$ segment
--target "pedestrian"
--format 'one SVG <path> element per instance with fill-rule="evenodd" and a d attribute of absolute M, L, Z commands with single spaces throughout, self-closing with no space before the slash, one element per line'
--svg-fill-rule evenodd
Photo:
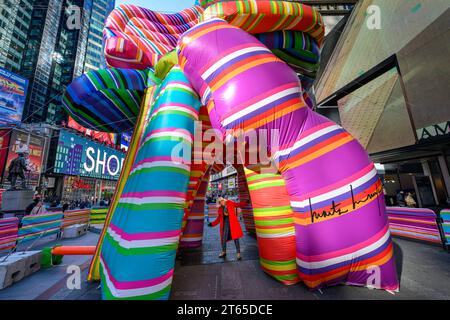
<path fill-rule="evenodd" d="M 416 207 L 416 202 L 413 197 L 412 193 L 408 192 L 406 197 L 405 200 L 406 206 L 409 207 L 413 208 Z"/>
<path fill-rule="evenodd" d="M 44 206 L 42 201 L 39 198 L 39 200 L 34 208 L 32 209 L 30 214 L 32 215 L 36 215 L 40 214 L 45 213 L 47 212 Z"/>
<path fill-rule="evenodd" d="M 397 202 L 400 207 L 405 207 L 406 205 L 404 193 L 404 191 L 400 190 L 397 194 L 396 196 Z"/>
<path fill-rule="evenodd" d="M 220 223 L 220 235 L 221 239 L 222 251 L 218 258 L 225 258 L 226 254 L 226 246 L 228 241 L 233 240 L 235 244 L 237 253 L 237 260 L 241 260 L 240 246 L 239 239 L 243 236 L 243 232 L 236 214 L 236 208 L 242 207 L 246 205 L 246 202 L 242 202 L 238 203 L 226 199 L 220 196 L 218 199 L 219 208 L 218 213 L 218 217 L 212 223 L 208 223 L 208 226 L 213 227 Z"/>
<path fill-rule="evenodd" d="M 26 207 L 25 211 L 25 215 L 30 215 L 34 207 L 40 202 L 40 198 L 39 197 L 35 197 L 37 198 L 34 198 L 32 202 Z"/>

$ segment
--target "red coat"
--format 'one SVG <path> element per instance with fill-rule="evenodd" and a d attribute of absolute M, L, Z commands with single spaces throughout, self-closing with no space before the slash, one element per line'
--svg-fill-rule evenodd
<path fill-rule="evenodd" d="M 246 202 L 236 203 L 228 199 L 225 204 L 227 207 L 229 218 L 231 237 L 233 240 L 241 238 L 243 236 L 243 232 L 236 213 L 236 208 L 240 208 L 246 205 Z M 218 217 L 210 225 L 215 226 L 220 223 L 220 235 L 222 240 L 223 232 L 223 209 L 221 206 L 218 211 Z"/>

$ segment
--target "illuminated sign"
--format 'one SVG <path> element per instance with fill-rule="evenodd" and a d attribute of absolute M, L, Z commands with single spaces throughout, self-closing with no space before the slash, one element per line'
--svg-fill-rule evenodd
<path fill-rule="evenodd" d="M 82 126 L 77 123 L 73 118 L 69 116 L 67 126 L 76 130 L 88 136 L 93 138 L 95 140 L 106 143 L 107 145 L 114 146 L 116 143 L 116 134 L 114 133 L 102 132 L 89 129 Z"/>
<path fill-rule="evenodd" d="M 124 162 L 125 154 L 119 151 L 89 140 L 61 129 L 60 133 L 54 167 L 54 172 L 56 173 L 114 180 L 118 179 Z"/>
<path fill-rule="evenodd" d="M 28 80 L 20 76 L 0 67 L 0 125 L 17 124 L 21 122 L 23 110 L 26 98 L 26 94 L 28 86 Z"/>
<path fill-rule="evenodd" d="M 44 144 L 45 142 L 43 138 L 35 135 L 29 135 L 25 132 L 18 131 L 14 130 L 11 135 L 10 141 L 10 145 L 8 151 L 8 155 L 6 164 L 6 168 L 4 178 L 8 176 L 9 172 L 8 170 L 11 163 L 14 159 L 18 157 L 18 153 L 21 152 L 28 151 L 27 166 L 30 171 L 26 175 L 27 179 L 29 179 L 29 184 L 32 186 L 37 186 L 39 183 L 39 179 L 41 174 L 42 166 L 42 160 L 44 149 Z M 4 179 L 3 183 L 9 184 L 9 182 Z"/>
<path fill-rule="evenodd" d="M 121 135 L 121 148 L 127 150 L 128 150 L 129 145 L 131 141 L 132 135 L 132 133 L 130 132 L 123 132 Z"/>

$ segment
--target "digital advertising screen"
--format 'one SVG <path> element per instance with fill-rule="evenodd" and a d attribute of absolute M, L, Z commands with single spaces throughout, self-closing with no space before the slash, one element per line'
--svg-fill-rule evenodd
<path fill-rule="evenodd" d="M 118 179 L 124 162 L 125 154 L 121 152 L 64 130 L 61 130 L 59 137 L 53 173 L 61 174 L 74 175 L 96 178 L 114 180 Z"/>
<path fill-rule="evenodd" d="M 39 179 L 42 169 L 42 164 L 45 142 L 44 138 L 23 132 L 14 130 L 11 135 L 6 165 L 6 168 L 4 176 L 4 183 L 8 183 L 5 178 L 9 176 L 9 168 L 11 161 L 18 157 L 18 152 L 28 152 L 27 162 L 27 166 L 30 171 L 25 174 L 31 186 L 37 186 L 39 183 Z"/>
<path fill-rule="evenodd" d="M 3 68 L 0 68 L 0 126 L 6 126 L 12 124 L 17 124 L 21 122 L 28 86 L 28 80 Z"/>
<path fill-rule="evenodd" d="M 86 128 L 76 122 L 73 118 L 69 116 L 67 126 L 84 134 L 94 139 L 107 144 L 108 145 L 114 146 L 116 143 L 116 134 L 114 133 L 102 132 Z"/>
<path fill-rule="evenodd" d="M 121 146 L 120 144 L 121 149 L 123 149 L 128 150 L 130 142 L 131 142 L 132 134 L 132 132 L 125 132 L 121 134 Z"/>

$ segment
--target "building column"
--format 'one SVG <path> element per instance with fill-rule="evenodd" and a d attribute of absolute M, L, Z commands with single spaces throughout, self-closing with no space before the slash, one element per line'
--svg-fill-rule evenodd
<path fill-rule="evenodd" d="M 438 199 L 434 183 L 429 166 L 428 161 L 426 160 L 421 160 L 421 162 L 424 173 L 425 176 L 429 177 L 430 181 L 431 181 L 431 185 L 435 202 L 435 205 L 438 205 L 439 202 Z"/>
<path fill-rule="evenodd" d="M 447 193 L 447 197 L 450 197 L 450 175 L 448 166 L 446 160 L 445 156 L 439 156 L 438 159 L 441 171 L 446 189 Z"/>

